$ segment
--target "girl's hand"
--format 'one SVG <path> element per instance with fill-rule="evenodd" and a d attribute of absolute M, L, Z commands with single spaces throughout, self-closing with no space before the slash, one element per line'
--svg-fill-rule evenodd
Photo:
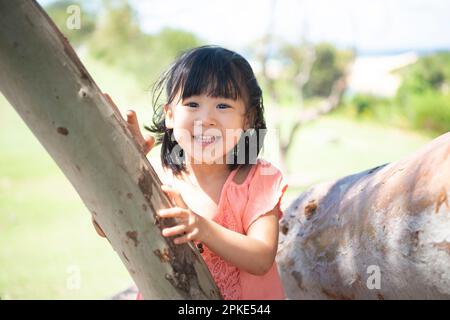
<path fill-rule="evenodd" d="M 92 222 L 96 231 L 99 236 L 106 238 L 106 236 L 104 232 L 100 226 L 99 226 L 97 222 L 94 218 L 93 216 L 92 218 Z"/>
<path fill-rule="evenodd" d="M 131 110 L 127 110 L 127 121 L 128 127 L 136 141 L 139 145 L 146 156 L 149 153 L 153 147 L 156 140 L 150 135 L 143 136 L 141 132 L 135 111 Z M 104 93 L 105 98 L 110 102 L 113 107 L 117 108 L 116 104 L 113 101 L 110 96 L 106 93 Z"/>
<path fill-rule="evenodd" d="M 205 218 L 197 214 L 190 210 L 182 198 L 180 193 L 175 189 L 166 185 L 162 185 L 161 188 L 169 197 L 173 202 L 176 207 L 165 209 L 160 209 L 157 213 L 160 218 L 176 218 L 178 223 L 175 226 L 162 229 L 162 236 L 167 237 L 183 234 L 183 236 L 174 239 L 174 244 L 180 244 L 195 240 L 198 241 L 202 241 L 205 230 L 207 226 Z"/>

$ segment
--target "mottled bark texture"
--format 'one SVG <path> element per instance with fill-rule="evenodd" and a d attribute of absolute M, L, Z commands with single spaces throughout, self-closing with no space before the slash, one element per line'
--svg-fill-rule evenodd
<path fill-rule="evenodd" d="M 450 132 L 437 138 L 410 156 L 400 161 L 385 165 L 331 182 L 318 185 L 303 193 L 289 206 L 281 223 L 281 238 L 277 259 L 288 299 L 450 299 Z M 378 270 L 380 277 L 377 284 Z"/>
<path fill-rule="evenodd" d="M 170 206 L 169 200 L 160 190 L 160 181 L 132 136 L 117 110 L 110 105 L 79 60 L 73 49 L 57 28 L 35 1 L 23 0 L 18 1 L 0 0 L 0 90 L 52 157 L 75 188 L 85 205 L 95 217 L 145 298 L 150 299 L 220 299 L 220 294 L 208 270 L 199 253 L 192 244 L 175 246 L 172 241 L 161 236 L 159 224 L 155 217 L 155 210 Z"/>

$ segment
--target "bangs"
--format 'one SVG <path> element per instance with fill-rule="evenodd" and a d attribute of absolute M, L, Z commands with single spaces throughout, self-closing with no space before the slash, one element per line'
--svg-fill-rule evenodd
<path fill-rule="evenodd" d="M 209 52 L 199 52 L 193 55 L 183 64 L 176 66 L 173 75 L 168 94 L 170 103 L 174 100 L 176 95 L 181 92 L 181 98 L 184 99 L 192 96 L 205 94 L 212 97 L 221 97 L 234 100 L 240 99 L 244 99 L 243 93 L 240 88 L 243 83 L 243 77 L 238 70 L 233 61 L 233 57 L 226 56 L 221 52 L 215 52 L 212 54 Z"/>

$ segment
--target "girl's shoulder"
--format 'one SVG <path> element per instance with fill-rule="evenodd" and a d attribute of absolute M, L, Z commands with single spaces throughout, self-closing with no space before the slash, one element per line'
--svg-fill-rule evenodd
<path fill-rule="evenodd" d="M 244 210 L 240 211 L 242 215 L 241 220 L 245 234 L 252 223 L 261 216 L 271 211 L 276 207 L 279 220 L 283 213 L 281 203 L 284 194 L 288 186 L 288 184 L 281 170 L 269 161 L 262 159 L 258 159 L 257 162 L 250 167 L 246 181 L 243 185 L 246 185 L 246 188 L 238 186 L 232 193 L 236 198 L 245 198 Z"/>
<path fill-rule="evenodd" d="M 255 164 L 248 165 L 242 166 L 238 168 L 236 173 L 233 178 L 233 182 L 238 185 L 242 185 L 246 181 L 250 182 L 254 180 L 261 180 L 267 182 L 269 182 L 273 180 L 277 180 L 283 177 L 283 174 L 279 168 L 278 168 L 270 162 L 266 160 L 258 158 Z"/>

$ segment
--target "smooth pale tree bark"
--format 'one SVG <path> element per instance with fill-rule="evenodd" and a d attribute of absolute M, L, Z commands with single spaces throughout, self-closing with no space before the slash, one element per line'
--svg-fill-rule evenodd
<path fill-rule="evenodd" d="M 379 167 L 331 182 L 318 185 L 303 193 L 289 206 L 281 223 L 280 245 L 277 260 L 288 299 L 450 299 L 450 132 L 437 138 L 410 156 L 400 161 Z"/>
<path fill-rule="evenodd" d="M 155 217 L 155 210 L 170 206 L 169 200 L 160 190 L 160 180 L 133 138 L 119 112 L 110 105 L 81 63 L 71 46 L 50 19 L 35 1 L 21 1 L 0 0 L 0 89 L 70 181 L 87 207 L 105 232 L 108 239 L 146 299 L 220 299 L 220 293 L 199 253 L 192 244 L 174 245 L 171 239 L 163 238 L 160 232 L 161 223 Z"/>

